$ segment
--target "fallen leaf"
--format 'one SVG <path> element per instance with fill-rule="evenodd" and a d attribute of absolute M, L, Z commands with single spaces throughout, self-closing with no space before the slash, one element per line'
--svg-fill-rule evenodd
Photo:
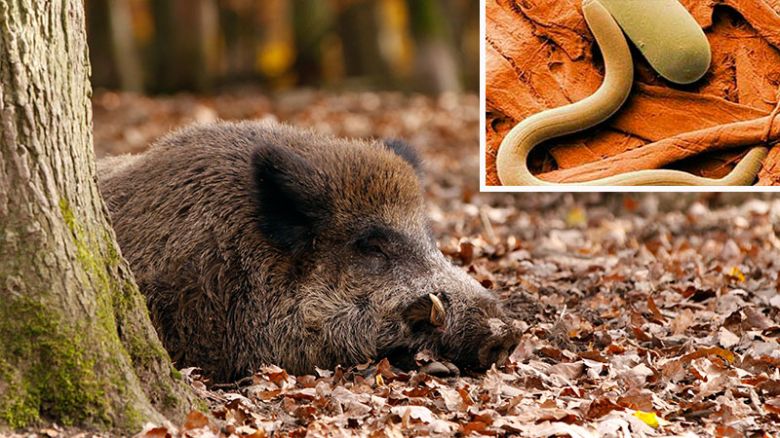
<path fill-rule="evenodd" d="M 636 411 L 632 414 L 638 418 L 646 424 L 654 428 L 658 428 L 661 424 L 661 419 L 653 412 Z"/>

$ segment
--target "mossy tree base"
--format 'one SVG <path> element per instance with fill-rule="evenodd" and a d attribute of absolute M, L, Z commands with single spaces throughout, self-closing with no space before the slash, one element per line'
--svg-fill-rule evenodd
<path fill-rule="evenodd" d="M 144 422 L 179 418 L 191 407 L 191 395 L 174 370 L 151 325 L 144 300 L 118 250 L 96 182 L 92 148 L 89 70 L 84 23 L 83 2 L 71 1 L 47 3 L 0 1 L 0 427 L 21 428 L 49 422 L 125 432 L 137 432 Z"/>

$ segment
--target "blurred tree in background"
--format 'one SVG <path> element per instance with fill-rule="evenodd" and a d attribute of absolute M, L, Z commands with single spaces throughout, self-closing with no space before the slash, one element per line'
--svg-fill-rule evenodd
<path fill-rule="evenodd" d="M 87 0 L 88 34 L 94 86 L 149 93 L 163 93 L 183 90 L 205 92 L 228 86 L 251 83 L 272 89 L 306 86 L 341 88 L 393 89 L 431 93 L 477 89 L 479 53 L 479 2 L 472 0 Z"/>

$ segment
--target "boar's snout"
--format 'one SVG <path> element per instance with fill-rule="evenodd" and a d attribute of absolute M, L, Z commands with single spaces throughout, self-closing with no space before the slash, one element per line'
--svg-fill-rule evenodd
<path fill-rule="evenodd" d="M 477 353 L 477 362 L 474 367 L 474 371 L 483 371 L 488 369 L 493 364 L 502 365 L 517 347 L 519 338 L 519 334 L 512 324 L 509 324 L 497 318 L 492 318 L 488 320 L 488 325 L 490 329 L 490 334 L 480 347 Z"/>
<path fill-rule="evenodd" d="M 407 321 L 412 323 L 413 330 L 433 341 L 429 346 L 442 359 L 451 362 L 463 371 L 481 372 L 490 368 L 494 363 L 500 365 L 512 354 L 520 339 L 520 331 L 512 320 L 508 318 L 498 300 L 488 291 L 477 284 L 466 281 L 467 287 L 455 288 L 419 297 L 415 304 L 407 310 Z M 429 328 L 420 330 L 420 326 Z"/>
<path fill-rule="evenodd" d="M 448 336 L 445 344 L 449 346 L 449 359 L 464 371 L 483 372 L 487 370 L 494 364 L 501 366 L 513 352 L 517 346 L 520 338 L 520 333 L 513 323 L 503 318 L 494 317 L 474 323 L 470 332 L 462 332 L 455 336 Z"/>

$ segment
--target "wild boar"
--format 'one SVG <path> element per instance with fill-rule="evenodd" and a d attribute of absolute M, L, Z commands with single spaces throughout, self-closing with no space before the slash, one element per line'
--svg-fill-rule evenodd
<path fill-rule="evenodd" d="M 273 122 L 220 123 L 186 128 L 167 136 L 141 155 L 104 159 L 99 164 L 99 185 L 108 207 L 121 251 L 129 262 L 142 292 L 147 298 L 152 319 L 164 345 L 178 366 L 199 366 L 216 382 L 241 378 L 264 364 L 277 364 L 296 374 L 387 357 L 397 366 L 411 367 L 414 353 L 424 348 L 461 368 L 480 371 L 505 358 L 516 345 L 517 332 L 495 297 L 460 269 L 450 264 L 438 249 L 429 227 L 419 174 L 421 163 L 411 147 L 399 141 L 360 141 L 339 139 Z"/>

